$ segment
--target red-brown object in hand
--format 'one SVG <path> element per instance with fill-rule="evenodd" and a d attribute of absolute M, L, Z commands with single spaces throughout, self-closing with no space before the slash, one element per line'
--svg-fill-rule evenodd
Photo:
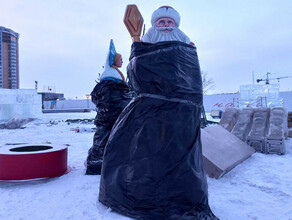
<path fill-rule="evenodd" d="M 142 29 L 144 19 L 143 18 L 136 5 L 127 5 L 127 6 L 124 18 L 124 23 L 126 26 L 132 38 L 133 42 L 135 42 L 140 41 L 140 37 Z"/>

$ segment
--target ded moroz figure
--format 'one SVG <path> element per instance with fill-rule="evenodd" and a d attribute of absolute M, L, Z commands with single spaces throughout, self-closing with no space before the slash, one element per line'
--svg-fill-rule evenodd
<path fill-rule="evenodd" d="M 209 207 L 207 183 L 203 167 L 200 121 L 203 100 L 201 76 L 196 47 L 192 45 L 188 37 L 179 29 L 180 15 L 176 10 L 168 6 L 164 6 L 154 11 L 151 19 L 152 27 L 143 37 L 141 42 L 134 42 L 132 46 L 129 64 L 127 68 L 127 72 L 129 79 L 129 85 L 137 95 L 122 112 L 114 125 L 106 146 L 100 184 L 99 201 L 119 213 L 141 220 L 218 220 Z"/>
<path fill-rule="evenodd" d="M 152 26 L 143 37 L 142 40 L 143 42 L 154 43 L 165 41 L 179 41 L 183 42 L 187 44 L 193 44 L 190 40 L 190 39 L 184 32 L 179 29 L 180 21 L 180 16 L 178 12 L 176 10 L 169 6 L 163 6 L 154 11 L 152 15 L 151 22 Z"/>

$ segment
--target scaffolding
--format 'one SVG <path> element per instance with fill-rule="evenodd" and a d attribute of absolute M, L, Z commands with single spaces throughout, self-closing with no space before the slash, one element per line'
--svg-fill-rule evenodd
<path fill-rule="evenodd" d="M 263 85 L 241 85 L 240 88 L 240 102 L 243 103 L 242 107 L 245 107 L 243 102 L 250 102 L 250 105 L 257 105 L 255 106 L 249 106 L 254 108 L 265 107 L 271 108 L 276 107 L 283 107 L 283 100 L 279 95 L 279 91 L 280 85 L 278 84 L 265 84 Z"/>
<path fill-rule="evenodd" d="M 267 97 L 263 97 L 259 96 L 254 99 L 251 99 L 245 100 L 237 98 L 233 98 L 233 106 L 237 108 L 250 108 L 248 107 L 254 108 L 258 108 L 267 107 L 268 103 L 267 102 Z"/>

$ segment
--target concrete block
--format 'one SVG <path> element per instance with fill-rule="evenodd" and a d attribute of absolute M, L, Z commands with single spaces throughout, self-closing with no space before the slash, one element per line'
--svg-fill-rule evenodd
<path fill-rule="evenodd" d="M 202 150 L 203 154 L 203 158 L 204 168 L 206 172 L 210 177 L 218 179 L 251 156 L 255 151 L 254 149 L 244 142 L 217 124 L 216 126 L 207 127 L 201 130 Z"/>

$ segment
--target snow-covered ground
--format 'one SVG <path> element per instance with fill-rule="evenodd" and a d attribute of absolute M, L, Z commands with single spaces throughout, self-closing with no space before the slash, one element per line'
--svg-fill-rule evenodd
<path fill-rule="evenodd" d="M 52 179 L 18 183 L 10 183 L 0 182 L 0 220 L 31 220 L 40 219 L 45 220 L 49 219 L 56 220 L 125 220 L 129 218 L 116 214 L 98 202 L 98 196 L 100 176 L 86 176 L 84 165 L 88 150 L 92 143 L 93 132 L 76 133 L 70 129 L 78 126 L 90 128 L 95 126 L 90 124 L 66 124 L 65 119 L 71 119 L 94 118 L 95 112 L 89 113 L 71 113 L 45 114 L 39 119 L 26 124 L 24 129 L 8 130 L 0 130 L 0 146 L 9 143 L 41 143 L 50 142 L 54 144 L 69 144 L 68 165 L 72 166 L 72 171 L 65 175 Z M 281 156 L 256 153 L 250 158 L 218 180 L 208 178 L 209 192 L 209 203 L 214 213 L 222 220 L 292 220 L 292 139 L 286 141 L 286 155 Z M 48 123 L 52 121 L 57 123 Z"/>

